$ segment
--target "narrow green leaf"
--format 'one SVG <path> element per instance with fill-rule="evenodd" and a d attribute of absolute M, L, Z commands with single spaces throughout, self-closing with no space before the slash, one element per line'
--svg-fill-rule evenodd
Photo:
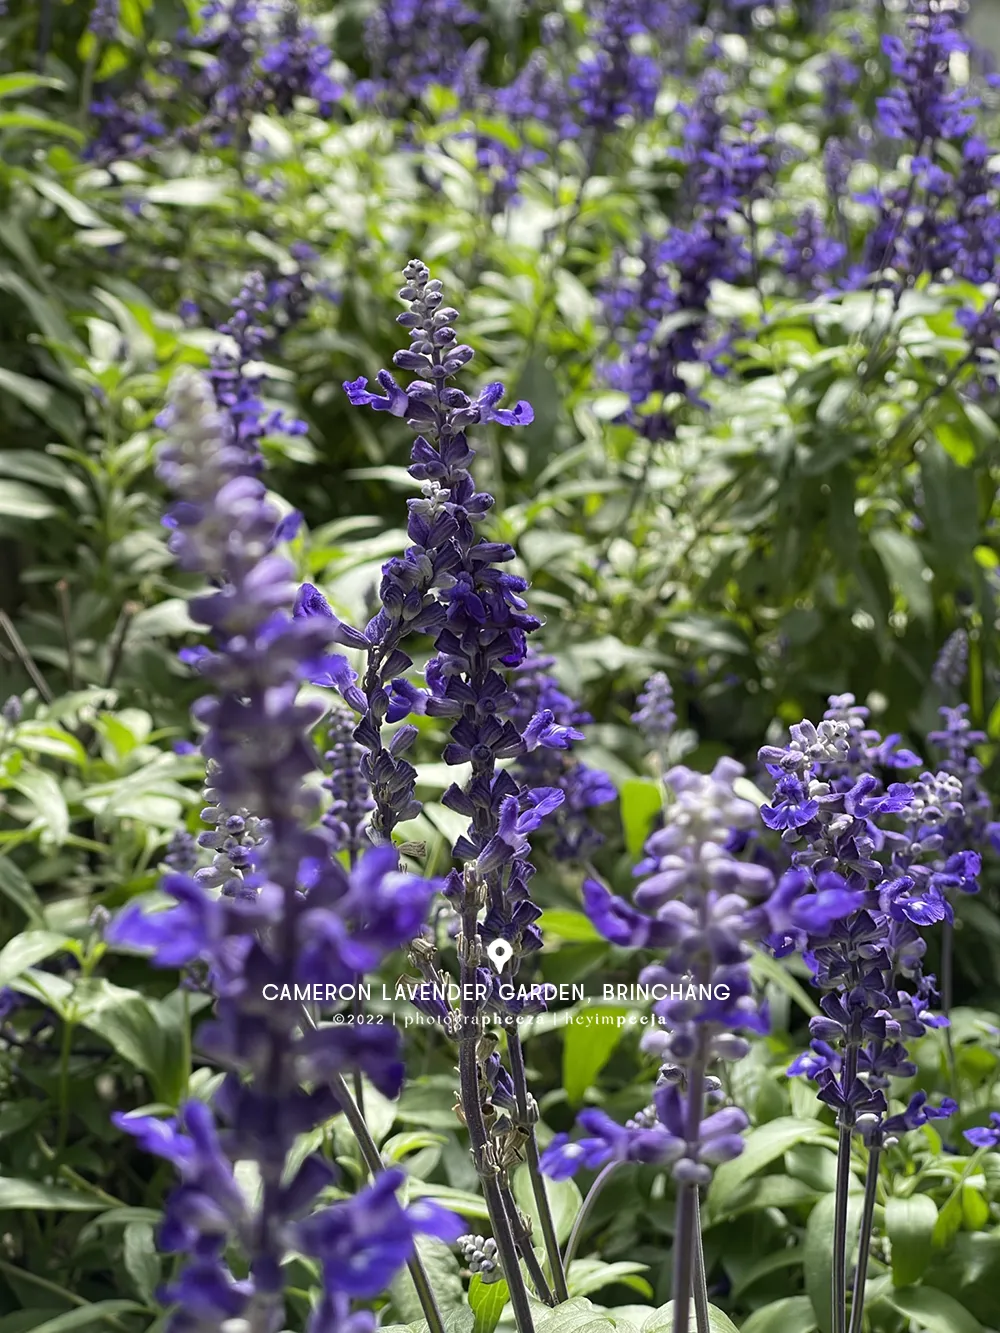
<path fill-rule="evenodd" d="M 797 1004 L 802 1011 L 811 1017 L 816 1017 L 821 1013 L 817 1004 L 804 988 L 782 963 L 761 950 L 755 950 L 750 961 L 751 971 L 754 980 L 759 984 L 767 982 L 773 984 Z"/>
<path fill-rule="evenodd" d="M 571 1296 L 585 1296 L 616 1283 L 623 1283 L 637 1288 L 643 1295 L 652 1296 L 654 1292 L 648 1282 L 640 1278 L 636 1281 L 638 1275 L 648 1270 L 649 1265 L 632 1261 L 605 1262 L 599 1259 L 589 1258 L 573 1261 L 567 1273 L 567 1285 Z"/>
<path fill-rule="evenodd" d="M 161 1261 L 156 1249 L 153 1226 L 145 1222 L 133 1222 L 126 1226 L 123 1236 L 123 1260 L 125 1269 L 139 1297 L 148 1304 L 155 1304 L 155 1292 L 161 1281 Z"/>
<path fill-rule="evenodd" d="M 32 1181 L 0 1176 L 0 1212 L 32 1210 L 79 1211 L 102 1211 L 110 1207 L 106 1202 L 63 1187 L 47 1185 Z"/>
<path fill-rule="evenodd" d="M 11 785 L 29 800 L 36 809 L 36 822 L 43 829 L 42 842 L 59 846 L 63 844 L 69 832 L 70 820 L 67 806 L 61 787 L 52 773 L 26 764 L 11 781 Z"/>
<path fill-rule="evenodd" d="M 15 72 L 0 76 L 0 98 L 5 98 L 29 92 L 39 88 L 60 89 L 66 87 L 61 81 L 30 72 Z"/>
<path fill-rule="evenodd" d="M 57 512 L 57 508 L 42 491 L 33 486 L 15 480 L 5 479 L 0 482 L 0 516 L 17 519 L 27 522 L 48 518 Z"/>

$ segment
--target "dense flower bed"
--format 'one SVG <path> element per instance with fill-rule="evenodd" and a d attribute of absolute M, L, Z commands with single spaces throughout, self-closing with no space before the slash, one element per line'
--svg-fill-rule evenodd
<path fill-rule="evenodd" d="M 1000 348 L 1000 84 L 955 0 L 747 3 L 730 0 L 359 0 L 331 6 L 286 0 L 103 0 L 84 8 L 8 0 L 0 20 L 0 543 L 6 573 L 0 620 L 0 1332 L 286 1333 L 996 1333 L 1000 1235 L 1000 1007 L 996 797 Z"/>

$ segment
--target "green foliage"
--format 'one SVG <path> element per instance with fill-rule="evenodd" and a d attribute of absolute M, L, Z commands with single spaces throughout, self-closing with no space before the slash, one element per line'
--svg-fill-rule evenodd
<path fill-rule="evenodd" d="M 296 272 L 295 242 L 314 247 L 309 309 L 268 352 L 267 404 L 304 418 L 308 433 L 264 440 L 273 490 L 305 516 L 291 550 L 300 577 L 320 583 L 343 618 L 363 624 L 383 561 L 404 548 L 407 436 L 397 422 L 350 410 L 339 384 L 392 362 L 399 269 L 418 252 L 444 281 L 483 382 L 498 378 L 535 407 L 530 429 L 491 436 L 476 475 L 498 498 L 483 530 L 513 545 L 565 685 L 596 719 L 579 754 L 610 774 L 620 800 L 594 817 L 605 839 L 591 868 L 623 895 L 664 796 L 630 716 L 639 684 L 655 668 L 670 672 L 682 721 L 665 758 L 707 770 L 723 752 L 751 762 L 761 741 L 848 688 L 921 751 L 944 698 L 930 676 L 939 645 L 956 626 L 970 633 L 969 697 L 987 783 L 995 790 L 1000 720 L 998 609 L 1000 445 L 996 392 L 977 373 L 957 312 L 984 294 L 957 279 L 888 293 L 834 290 L 807 302 L 714 282 L 709 311 L 732 326 L 729 368 L 675 407 L 675 432 L 651 444 L 620 419 L 629 400 L 600 374 L 610 349 L 598 298 L 620 255 L 669 222 L 679 199 L 677 99 L 690 91 L 684 71 L 670 74 L 656 119 L 611 136 L 590 168 L 571 144 L 555 169 L 525 174 L 520 205 L 491 218 L 469 128 L 521 148 L 538 129 L 463 111 L 451 90 L 431 89 L 398 122 L 363 109 L 261 111 L 247 128 L 247 153 L 189 131 L 108 171 L 87 154 L 97 127 L 87 110 L 95 83 L 120 95 L 164 76 L 155 64 L 196 6 L 125 0 L 117 39 L 101 43 L 86 31 L 85 5 L 15 4 L 0 27 L 0 696 L 18 696 L 24 716 L 0 727 L 0 999 L 30 1000 L 3 1018 L 0 1058 L 0 1333 L 159 1332 L 157 1290 L 172 1268 L 155 1243 L 169 1173 L 111 1127 L 111 1113 L 211 1096 L 221 1073 L 193 1053 L 209 999 L 101 939 L 106 914 L 155 891 L 172 831 L 196 831 L 203 761 L 172 746 L 193 739 L 188 709 L 199 685 L 176 655 L 195 641 L 184 599 L 193 585 L 173 567 L 161 523 L 157 417 L 176 369 L 208 366 L 231 300 L 251 270 L 272 279 Z M 944 1140 L 932 1129 L 884 1154 L 865 1333 L 981 1333 L 995 1325 L 1000 1265 L 1000 1156 L 968 1157 L 961 1133 L 1000 1105 L 998 876 L 988 864 L 981 897 L 959 903 L 951 1044 L 932 1032 L 914 1051 L 919 1074 L 891 1091 L 958 1092 L 963 1110 Z M 803 967 L 759 954 L 752 976 L 771 1004 L 772 1031 L 734 1071 L 730 1095 L 753 1114 L 743 1155 L 718 1167 L 703 1207 L 706 1254 L 717 1297 L 710 1333 L 829 1333 L 834 1127 L 803 1081 L 785 1075 L 818 1010 Z M 563 1306 L 533 1305 L 537 1333 L 668 1333 L 674 1186 L 666 1170 L 622 1165 L 587 1214 Z M 649 1102 L 657 1071 L 635 1025 L 572 1019 L 634 1017 L 636 1009 L 605 1001 L 532 1016 L 523 1026 L 542 1146 L 587 1104 L 623 1121 Z M 364 1087 L 367 1121 L 386 1161 L 403 1167 L 408 1198 L 437 1200 L 480 1229 L 489 1220 L 455 1106 L 454 1052 L 438 1033 L 406 1030 L 410 1082 L 397 1104 Z M 818 191 L 815 73 L 827 48 L 788 4 L 747 26 L 738 104 L 803 152 L 785 174 L 776 210 L 807 204 Z M 554 984 L 635 980 L 633 960 L 607 943 L 580 909 L 580 870 L 545 858 L 532 882 L 545 944 L 529 975 Z M 453 1252 L 429 1243 L 423 1252 L 450 1333 L 506 1333 L 508 1285 L 463 1273 Z M 439 799 L 455 774 L 440 763 L 441 722 L 421 716 L 414 753 L 425 812 L 405 833 L 435 874 L 447 868 L 455 815 Z M 538 42 L 538 14 L 501 5 L 486 60 L 509 75 Z M 364 4 L 313 4 L 314 16 L 342 59 L 360 69 Z M 412 1281 L 404 1272 L 375 1307 L 388 1333 L 425 1329 Z M 358 1147 L 340 1115 L 323 1128 L 322 1146 L 349 1191 L 366 1179 Z M 592 1178 L 546 1183 L 559 1241 L 565 1246 Z M 541 1255 L 541 1222 L 526 1166 L 514 1164 L 511 1187 Z M 870 67 L 878 47 L 872 11 L 845 12 Z M 292 1333 L 305 1326 L 314 1274 L 296 1265 Z M 853 1161 L 850 1233 L 856 1236 L 864 1153 Z M 565 6 L 578 29 L 588 6 Z M 864 96 L 880 92 L 866 66 Z"/>

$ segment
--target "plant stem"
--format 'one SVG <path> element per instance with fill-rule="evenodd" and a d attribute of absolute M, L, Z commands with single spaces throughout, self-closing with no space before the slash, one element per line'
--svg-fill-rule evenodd
<path fill-rule="evenodd" d="M 569 1299 L 565 1272 L 544 1179 L 541 1172 L 533 1118 L 529 1113 L 529 1104 L 523 1048 L 515 1027 L 507 1031 L 507 1042 L 520 1126 L 526 1135 L 526 1160 L 555 1295 L 560 1303 Z"/>
<path fill-rule="evenodd" d="M 595 1179 L 582 1204 L 575 1221 L 565 1249 L 564 1262 L 567 1271 L 576 1253 L 577 1247 L 582 1235 L 584 1225 L 592 1211 L 598 1197 L 614 1171 L 621 1163 L 617 1161 L 611 1161 L 603 1168 Z"/>
<path fill-rule="evenodd" d="M 698 1191 L 694 1192 L 694 1227 L 693 1234 L 694 1256 L 694 1296 L 696 1333 L 710 1333 L 710 1316 L 703 1244 L 701 1231 L 700 1202 Z"/>
<path fill-rule="evenodd" d="M 373 1177 L 384 1171 L 385 1167 L 377 1146 L 343 1076 L 335 1073 L 331 1079 L 331 1086 L 354 1134 L 363 1158 Z M 429 1333 L 444 1333 L 444 1327 L 429 1281 L 418 1253 L 414 1249 L 414 1254 L 406 1264 L 429 1328 Z"/>
<path fill-rule="evenodd" d="M 469 1133 L 472 1156 L 481 1184 L 501 1264 L 506 1278 L 518 1333 L 535 1333 L 527 1291 L 522 1278 L 516 1247 L 498 1181 L 498 1163 L 488 1134 L 481 1098 L 478 1055 L 478 1014 L 476 1006 L 475 972 L 481 957 L 481 949 L 477 934 L 478 913 L 483 901 L 479 884 L 467 882 L 462 909 L 462 930 L 458 942 L 462 999 L 458 1040 L 461 1107 Z"/>
<path fill-rule="evenodd" d="M 42 699 L 47 703 L 51 703 L 53 699 L 52 693 L 45 679 L 6 612 L 0 611 L 0 626 L 4 631 L 21 663 L 37 689 Z"/>
<path fill-rule="evenodd" d="M 69 1099 L 69 1067 L 72 1050 L 72 1042 L 75 1024 L 64 1017 L 61 1043 L 58 1086 L 59 1090 L 59 1117 L 56 1156 L 60 1156 L 65 1148 L 68 1136 L 70 1112 Z"/>
<path fill-rule="evenodd" d="M 954 928 L 952 922 L 945 920 L 942 927 L 941 950 L 941 1006 L 943 1015 L 950 1018 L 953 1001 L 953 980 Z M 950 1023 L 944 1030 L 944 1035 L 950 1094 L 958 1102 L 958 1078 L 952 1029 Z"/>
<path fill-rule="evenodd" d="M 689 1327 L 695 1245 L 700 1243 L 700 1237 L 696 1238 L 695 1229 L 698 1222 L 698 1184 L 685 1182 L 679 1184 L 677 1200 L 673 1290 L 674 1310 L 673 1333 L 688 1333 Z M 704 1105 L 705 1043 L 703 1035 L 699 1034 L 697 1051 L 689 1068 L 685 1133 L 688 1157 L 696 1161 Z"/>
<path fill-rule="evenodd" d="M 522 1226 L 522 1216 L 513 1197 L 509 1184 L 504 1183 L 500 1187 L 516 1246 L 526 1267 L 537 1294 L 548 1305 L 554 1307 L 557 1303 L 531 1243 L 531 1228 Z"/>
<path fill-rule="evenodd" d="M 0 1260 L 0 1272 L 9 1275 L 19 1281 L 26 1282 L 54 1295 L 79 1309 L 88 1306 L 92 1303 L 77 1295 L 65 1287 L 11 1263 Z M 127 1330 L 127 1324 L 114 1314 L 103 1314 L 102 1319 L 116 1329 Z"/>
<path fill-rule="evenodd" d="M 878 1180 L 881 1148 L 875 1145 L 870 1151 L 867 1170 L 859 1240 L 859 1250 L 852 1297 L 850 1327 L 850 1333 L 862 1333 L 865 1293 Z"/>
<path fill-rule="evenodd" d="M 71 617 L 71 611 L 68 594 L 68 582 L 62 578 L 56 585 L 56 590 L 59 602 L 64 641 L 67 658 L 66 672 L 68 685 L 70 690 L 75 690 L 77 685 L 74 638 Z"/>
<path fill-rule="evenodd" d="M 852 1140 L 854 1125 L 854 1115 L 845 1107 L 838 1118 L 839 1129 L 833 1247 L 832 1280 L 832 1333 L 847 1333 L 846 1308 L 847 1230 Z M 844 1095 L 848 1095 L 856 1077 L 858 1047 L 852 1043 L 846 1049 L 841 1085 Z"/>

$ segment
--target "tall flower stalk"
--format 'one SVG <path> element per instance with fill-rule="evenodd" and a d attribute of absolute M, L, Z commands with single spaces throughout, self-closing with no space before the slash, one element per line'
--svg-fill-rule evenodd
<path fill-rule="evenodd" d="M 762 747 L 760 755 L 775 783 L 774 799 L 761 810 L 766 825 L 780 832 L 793 864 L 784 881 L 812 883 L 820 897 L 836 896 L 846 909 L 831 919 L 776 933 L 770 941 L 778 956 L 801 950 L 822 994 L 821 1015 L 811 1021 L 812 1050 L 793 1064 L 789 1072 L 806 1074 L 817 1082 L 819 1099 L 836 1112 L 838 1148 L 831 1296 L 833 1333 L 860 1333 L 871 1230 L 881 1153 L 903 1132 L 954 1110 L 953 1101 L 936 1110 L 918 1093 L 901 1115 L 890 1115 L 887 1096 L 891 1079 L 915 1074 L 904 1041 L 948 1022 L 930 1013 L 936 998 L 933 978 L 922 975 L 922 960 L 926 947 L 918 928 L 952 918 L 947 896 L 955 862 L 938 863 L 941 823 L 953 814 L 959 786 L 945 775 L 923 774 L 914 784 L 883 783 L 874 770 L 914 766 L 918 757 L 898 747 L 898 737 L 883 739 L 867 725 L 867 711 L 849 695 L 833 697 L 820 725 L 804 721 L 792 727 L 787 745 Z M 852 1148 L 855 1135 L 861 1135 L 870 1152 L 862 1210 L 862 1239 L 852 1301 L 848 1302 L 848 1211 Z"/>
<path fill-rule="evenodd" d="M 276 1333 L 285 1326 L 283 1265 L 294 1251 L 317 1259 L 323 1288 L 309 1321 L 310 1333 L 341 1328 L 353 1298 L 375 1297 L 412 1253 L 420 1230 L 451 1240 L 460 1228 L 453 1217 L 433 1207 L 404 1211 L 394 1197 L 402 1173 L 384 1173 L 369 1190 L 326 1208 L 321 1198 L 336 1176 L 323 1155 L 314 1151 L 289 1175 L 290 1156 L 301 1136 L 345 1109 L 344 1072 L 362 1070 L 387 1097 L 399 1094 L 403 1071 L 395 1032 L 306 1023 L 297 1004 L 261 999 L 288 984 L 354 980 L 417 932 L 436 885 L 399 872 L 394 854 L 372 848 L 350 877 L 337 861 L 326 829 L 314 825 L 315 799 L 305 780 L 316 764 L 309 736 L 319 711 L 298 698 L 300 679 L 325 651 L 331 628 L 325 620 L 292 618 L 296 589 L 291 565 L 276 552 L 281 522 L 258 477 L 259 459 L 239 438 L 205 380 L 189 372 L 174 381 L 159 472 L 177 500 L 169 514 L 172 550 L 182 570 L 204 574 L 210 587 L 190 600 L 192 617 L 210 629 L 213 646 L 199 653 L 196 664 L 212 690 L 194 707 L 214 788 L 224 809 L 254 811 L 264 835 L 248 850 L 235 893 L 180 873 L 167 876 L 162 887 L 176 905 L 149 916 L 132 904 L 107 932 L 112 943 L 151 951 L 155 965 L 169 967 L 204 966 L 217 999 L 214 1017 L 198 1034 L 203 1049 L 227 1072 L 212 1106 L 190 1100 L 170 1122 L 147 1116 L 120 1116 L 118 1126 L 176 1166 L 182 1182 L 168 1197 L 161 1245 L 186 1257 L 162 1299 L 175 1307 L 171 1328 L 209 1332 L 230 1319 L 260 1333 Z M 258 1202 L 251 1202 L 235 1181 L 235 1162 L 254 1162 L 261 1184 Z M 228 1265 L 232 1245 L 245 1255 L 249 1275 L 238 1279 Z"/>
<path fill-rule="evenodd" d="M 506 1182 L 514 1144 L 522 1141 L 542 1226 L 555 1297 L 566 1299 L 565 1280 L 535 1142 L 536 1105 L 527 1088 L 523 1055 L 516 1029 L 519 1006 L 499 1001 L 486 962 L 485 947 L 502 937 L 512 948 L 505 976 L 513 977 L 521 957 L 539 948 L 538 909 L 529 895 L 528 836 L 565 798 L 555 787 L 524 788 L 500 763 L 539 749 L 565 749 L 582 735 L 542 706 L 521 727 L 515 723 L 517 701 L 505 674 L 525 660 L 528 635 L 541 623 L 526 610 L 524 580 L 502 568 L 516 556 L 511 546 L 478 538 L 475 530 L 494 500 L 474 486 L 467 430 L 489 422 L 512 427 L 532 421 L 528 403 L 501 409 L 502 385 L 491 383 L 474 400 L 451 383 L 473 357 L 472 349 L 456 340 L 457 311 L 445 305 L 441 285 L 418 260 L 406 267 L 400 296 L 408 308 L 397 320 L 409 333 L 409 346 L 394 355 L 395 366 L 421 376 L 402 389 L 387 370 L 378 373 L 382 393 L 370 392 L 364 377 L 344 386 L 352 403 L 399 416 L 417 433 L 409 472 L 422 483 L 423 498 L 409 502 L 408 533 L 414 545 L 382 569 L 381 608 L 362 632 L 340 625 L 340 638 L 368 654 L 360 683 L 345 660 L 332 672 L 345 700 L 363 715 L 354 736 L 367 752 L 362 765 L 375 804 L 370 836 L 389 842 L 394 827 L 420 809 L 413 796 L 416 772 L 401 756 L 417 733 L 404 719 L 414 712 L 453 720 L 444 762 L 471 766 L 468 784 L 448 787 L 442 802 L 470 819 L 453 852 L 462 869 L 453 871 L 445 887 L 461 922 L 457 941 L 462 989 L 461 1010 L 450 1021 L 458 1043 L 462 1110 L 519 1326 L 525 1333 L 532 1321 L 517 1259 L 518 1248 L 530 1269 L 534 1258 Z M 511 1128 L 500 1133 L 483 1101 L 483 1018 L 489 1012 L 504 1029 L 511 1066 Z M 423 689 L 401 675 L 413 662 L 400 644 L 415 631 L 433 636 L 435 653 L 425 669 Z M 314 589 L 300 597 L 300 611 L 333 616 Z M 404 721 L 386 745 L 382 724 Z M 434 965 L 426 950 L 420 957 L 427 971 Z"/>
<path fill-rule="evenodd" d="M 646 1034 L 641 1045 L 664 1060 L 650 1105 L 621 1126 L 600 1110 L 588 1108 L 578 1119 L 587 1136 L 577 1141 L 558 1135 L 543 1157 L 543 1170 L 559 1179 L 583 1167 L 602 1170 L 593 1189 L 602 1188 L 610 1165 L 624 1160 L 668 1165 L 678 1190 L 673 1261 L 674 1333 L 689 1333 L 693 1308 L 700 1333 L 708 1307 L 700 1229 L 699 1191 L 710 1182 L 714 1165 L 739 1156 L 748 1117 L 739 1107 L 722 1105 L 723 1085 L 711 1071 L 716 1062 L 738 1060 L 749 1050 L 745 1034 L 766 1031 L 766 1021 L 755 1000 L 749 971 L 750 944 L 807 921 L 827 922 L 849 909 L 843 894 L 812 894 L 803 879 L 777 884 L 770 869 L 739 857 L 759 816 L 754 804 L 736 795 L 733 785 L 744 771 L 734 760 L 722 759 L 708 775 L 676 765 L 663 775 L 667 797 L 662 826 L 651 834 L 635 873 L 642 878 L 631 903 L 615 895 L 595 879 L 584 881 L 584 908 L 601 935 L 620 947 L 649 950 L 659 958 L 640 973 L 640 982 L 664 987 L 665 998 L 653 1007 L 657 1026 Z"/>

